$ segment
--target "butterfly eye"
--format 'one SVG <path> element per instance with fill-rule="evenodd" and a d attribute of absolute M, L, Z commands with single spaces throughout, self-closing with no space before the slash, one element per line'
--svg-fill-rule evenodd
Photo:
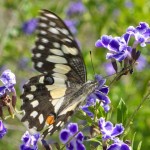
<path fill-rule="evenodd" d="M 54 79 L 53 78 L 49 76 L 45 76 L 44 83 L 48 85 L 52 85 L 54 83 Z"/>

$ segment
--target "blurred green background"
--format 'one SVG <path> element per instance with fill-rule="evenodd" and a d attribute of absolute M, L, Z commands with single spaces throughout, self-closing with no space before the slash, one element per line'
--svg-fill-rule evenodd
<path fill-rule="evenodd" d="M 104 68 L 104 63 L 109 62 L 105 58 L 107 50 L 103 49 L 95 48 L 95 42 L 104 34 L 115 36 L 121 36 L 126 30 L 128 26 L 137 26 L 141 22 L 146 22 L 150 25 L 150 18 L 149 14 L 150 6 L 150 0 L 145 0 L 141 1 L 137 0 L 132 1 L 130 0 L 82 0 L 83 3 L 86 9 L 82 15 L 73 16 L 71 19 L 77 20 L 79 22 L 76 26 L 77 32 L 75 35 L 79 41 L 87 69 L 87 73 L 88 79 L 93 79 L 94 75 L 90 58 L 90 51 L 92 51 L 92 56 L 94 68 L 96 73 L 106 76 L 106 72 Z M 0 73 L 6 69 L 11 69 L 16 75 L 17 82 L 16 87 L 18 97 L 17 104 L 18 110 L 21 104 L 19 96 L 21 93 L 23 84 L 31 77 L 38 74 L 32 67 L 31 56 L 31 48 L 33 47 L 36 36 L 35 33 L 28 35 L 23 32 L 22 27 L 24 22 L 37 17 L 40 9 L 47 9 L 55 13 L 63 19 L 70 19 L 66 14 L 66 10 L 68 9 L 71 0 L 21 0 L 0 0 L 0 68 Z M 143 56 L 146 58 L 147 63 L 143 70 L 135 70 L 132 75 L 128 75 L 123 77 L 110 88 L 110 93 L 109 95 L 113 105 L 113 110 L 112 121 L 116 124 L 116 107 L 120 99 L 123 98 L 127 105 L 130 116 L 131 115 L 140 102 L 146 91 L 150 77 L 150 71 L 149 67 L 150 57 L 149 45 L 144 48 L 139 47 Z M 148 100 L 136 115 L 131 126 L 130 132 L 128 133 L 126 139 L 131 140 L 135 131 L 136 133 L 134 147 L 135 150 L 139 142 L 143 141 L 141 150 L 149 150 L 150 146 L 150 105 Z M 16 119 L 10 119 L 5 121 L 8 132 L 6 136 L 0 141 L 0 150 L 18 150 L 21 143 L 21 137 L 25 130 L 24 126 Z M 108 83 L 111 81 L 108 77 Z"/>

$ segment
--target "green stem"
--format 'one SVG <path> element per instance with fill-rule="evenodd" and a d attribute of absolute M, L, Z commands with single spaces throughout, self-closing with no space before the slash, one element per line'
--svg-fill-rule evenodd
<path fill-rule="evenodd" d="M 128 120 L 128 121 L 125 126 L 126 129 L 129 127 L 130 123 L 133 119 L 134 117 L 142 106 L 147 99 L 149 99 L 150 93 L 149 91 L 143 98 L 138 106 Z"/>

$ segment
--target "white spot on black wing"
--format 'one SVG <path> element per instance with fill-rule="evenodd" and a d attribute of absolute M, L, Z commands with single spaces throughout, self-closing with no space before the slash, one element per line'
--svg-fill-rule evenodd
<path fill-rule="evenodd" d="M 41 53 L 37 53 L 36 52 L 35 57 L 40 58 L 41 57 Z"/>
<path fill-rule="evenodd" d="M 78 54 L 78 50 L 74 47 L 69 47 L 65 45 L 62 45 L 62 49 L 65 54 L 69 54 L 76 55 Z"/>
<path fill-rule="evenodd" d="M 32 92 L 35 91 L 36 91 L 36 86 L 35 85 L 31 85 L 30 87 Z"/>
<path fill-rule="evenodd" d="M 69 33 L 67 29 L 64 28 L 60 30 L 63 34 L 68 35 L 69 35 Z"/>
<path fill-rule="evenodd" d="M 50 49 L 50 52 L 56 55 L 63 56 L 64 54 L 61 50 L 57 49 Z"/>
<path fill-rule="evenodd" d="M 45 13 L 44 15 L 50 18 L 52 18 L 56 19 L 58 18 L 54 15 L 49 13 Z"/>
<path fill-rule="evenodd" d="M 49 55 L 46 59 L 46 61 L 54 63 L 59 63 L 66 64 L 67 62 L 67 60 L 63 57 L 58 56 L 54 55 Z"/>
<path fill-rule="evenodd" d="M 31 94 L 27 94 L 29 95 L 26 95 L 26 99 L 27 97 L 30 101 L 31 100 L 35 97 Z"/>
<path fill-rule="evenodd" d="M 44 43 L 48 43 L 50 41 L 48 39 L 44 38 L 43 38 L 40 40 Z"/>
<path fill-rule="evenodd" d="M 62 122 L 63 121 L 59 121 L 56 125 L 58 128 Z"/>
<path fill-rule="evenodd" d="M 65 74 L 69 72 L 70 70 L 71 72 L 71 70 L 70 66 L 62 64 L 55 64 L 55 68 L 52 70 L 55 72 L 62 73 L 60 74 Z"/>
<path fill-rule="evenodd" d="M 47 24 L 45 23 L 40 23 L 39 26 L 42 27 L 47 27 Z"/>
<path fill-rule="evenodd" d="M 44 21 L 48 20 L 47 17 L 41 16 L 40 19 L 42 20 L 46 20 Z"/>
<path fill-rule="evenodd" d="M 53 42 L 53 46 L 56 48 L 60 48 L 60 44 L 56 42 Z"/>
<path fill-rule="evenodd" d="M 38 62 L 37 65 L 38 68 L 41 68 L 43 64 L 43 62 Z"/>
<path fill-rule="evenodd" d="M 37 49 L 38 48 L 40 50 L 44 50 L 46 48 L 42 45 L 38 45 Z"/>
<path fill-rule="evenodd" d="M 50 125 L 48 128 L 49 133 L 53 128 L 53 125 Z"/>
<path fill-rule="evenodd" d="M 35 100 L 30 103 L 31 104 L 33 108 L 37 107 L 39 104 L 38 100 Z"/>
<path fill-rule="evenodd" d="M 38 112 L 36 111 L 32 111 L 34 112 L 31 112 L 30 117 L 31 115 L 34 119 L 38 114 Z"/>
<path fill-rule="evenodd" d="M 43 30 L 42 31 L 41 29 L 40 34 L 45 35 L 47 34 L 47 32 Z"/>
<path fill-rule="evenodd" d="M 50 20 L 49 25 L 55 27 L 56 25 L 56 23 L 51 21 Z"/>
<path fill-rule="evenodd" d="M 39 80 L 39 83 L 44 83 L 44 76 L 41 76 Z"/>
<path fill-rule="evenodd" d="M 40 114 L 38 118 L 39 119 L 39 123 L 42 124 L 44 120 L 43 114 Z"/>
<path fill-rule="evenodd" d="M 56 29 L 51 27 L 47 30 L 50 32 L 54 34 L 59 34 L 59 31 Z"/>

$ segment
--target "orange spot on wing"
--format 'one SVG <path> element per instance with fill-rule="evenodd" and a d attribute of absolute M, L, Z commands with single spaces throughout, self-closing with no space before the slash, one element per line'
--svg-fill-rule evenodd
<path fill-rule="evenodd" d="M 53 124 L 55 121 L 55 119 L 53 115 L 49 116 L 48 116 L 46 120 L 46 123 L 49 125 Z"/>

